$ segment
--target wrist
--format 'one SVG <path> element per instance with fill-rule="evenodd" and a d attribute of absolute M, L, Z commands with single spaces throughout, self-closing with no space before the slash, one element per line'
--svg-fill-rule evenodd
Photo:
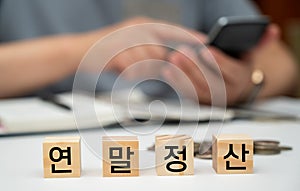
<path fill-rule="evenodd" d="M 265 83 L 265 77 L 263 71 L 259 69 L 254 69 L 251 75 L 251 90 L 248 94 L 247 98 L 245 99 L 245 103 L 247 104 L 251 104 L 256 100 L 260 93 Z"/>

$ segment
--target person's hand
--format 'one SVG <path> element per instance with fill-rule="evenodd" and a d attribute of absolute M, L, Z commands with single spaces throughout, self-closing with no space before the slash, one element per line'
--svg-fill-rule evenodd
<path fill-rule="evenodd" d="M 131 65 L 136 64 L 134 67 L 126 71 L 126 77 L 133 78 L 140 76 L 144 76 L 150 73 L 159 73 L 160 68 L 152 67 L 151 62 L 142 62 L 150 59 L 152 60 L 166 61 L 169 50 L 164 45 L 170 42 L 191 43 L 197 41 L 196 38 L 201 39 L 201 35 L 194 31 L 178 26 L 178 30 L 174 30 L 175 27 L 167 26 L 171 24 L 161 21 L 148 18 L 138 17 L 121 22 L 110 27 L 110 34 L 106 37 L 105 52 L 109 53 L 114 51 L 119 53 L 111 59 L 106 68 L 106 69 L 118 72 L 122 72 L 130 67 Z M 194 35 L 194 39 L 190 36 L 190 34 Z M 102 54 L 106 54 L 103 51 Z M 188 36 L 187 32 L 190 33 Z"/>
<path fill-rule="evenodd" d="M 113 58 L 108 65 L 108 69 L 118 72 L 122 72 L 132 65 L 142 61 L 150 59 L 165 60 L 167 51 L 164 47 L 156 45 L 160 43 L 160 40 L 155 31 L 146 25 L 142 26 L 134 27 L 138 25 L 157 22 L 155 20 L 148 18 L 142 18 L 138 17 L 140 18 L 135 18 L 124 21 L 116 25 L 118 35 L 111 40 L 108 49 L 116 49 L 121 52 Z M 145 72 L 150 72 L 151 68 L 149 64 L 138 64 L 133 68 L 132 68 L 126 72 L 126 77 L 133 78 L 139 75 L 145 75 Z"/>
<path fill-rule="evenodd" d="M 173 69 L 169 68 L 164 68 L 164 75 L 171 84 L 180 89 L 182 93 L 191 98 L 191 88 L 186 86 L 187 80 L 190 80 L 196 92 L 199 103 L 211 104 L 212 100 L 212 96 L 211 93 L 216 93 L 221 96 L 225 95 L 228 106 L 231 105 L 246 101 L 253 87 L 251 80 L 251 76 L 254 68 L 255 67 L 252 61 L 254 56 L 265 46 L 279 38 L 279 30 L 276 25 L 272 24 L 267 29 L 259 44 L 240 59 L 236 59 L 229 56 L 214 47 L 208 47 L 208 49 L 203 49 L 197 52 L 188 47 L 183 47 L 177 51 L 172 52 L 169 56 L 169 61 L 183 71 L 186 76 L 181 75 Z M 216 89 L 223 83 L 219 83 L 220 77 L 223 77 L 226 92 L 217 92 Z M 210 72 L 212 67 L 215 72 Z M 203 58 L 199 61 L 199 56 Z M 210 64 L 209 68 L 207 64 Z"/>
<path fill-rule="evenodd" d="M 249 89 L 252 70 L 252 63 L 232 58 L 215 48 L 211 47 L 207 49 L 203 49 L 196 53 L 190 47 L 182 47 L 177 51 L 172 52 L 169 56 L 169 61 L 180 69 L 186 76 L 181 75 L 173 69 L 165 68 L 164 75 L 170 83 L 181 90 L 182 93 L 189 97 L 191 96 L 191 88 L 195 89 L 199 103 L 211 104 L 212 100 L 212 94 L 218 94 L 218 96 L 226 96 L 227 100 L 227 104 L 232 104 L 245 100 L 243 93 Z M 217 89 L 222 90 L 221 85 L 225 84 L 224 90 L 227 92 L 218 92 Z M 190 80 L 193 86 L 187 88 L 187 80 Z M 202 57 L 201 61 L 197 58 Z M 224 79 L 224 83 L 220 81 Z M 198 53 L 199 57 L 196 56 Z"/>

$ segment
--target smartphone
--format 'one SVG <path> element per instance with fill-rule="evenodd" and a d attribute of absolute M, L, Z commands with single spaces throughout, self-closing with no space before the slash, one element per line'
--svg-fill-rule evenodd
<path fill-rule="evenodd" d="M 216 47 L 220 49 L 227 54 L 233 57 L 239 58 L 248 51 L 252 48 L 259 42 L 263 35 L 269 22 L 269 18 L 266 16 L 232 16 L 230 17 L 223 17 L 219 18 L 216 24 L 212 28 L 208 35 L 208 44 Z"/>

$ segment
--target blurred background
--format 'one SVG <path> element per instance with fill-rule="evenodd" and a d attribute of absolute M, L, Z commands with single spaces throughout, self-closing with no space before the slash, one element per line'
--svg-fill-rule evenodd
<path fill-rule="evenodd" d="M 300 1 L 298 0 L 254 0 L 262 12 L 262 13 L 270 16 L 273 22 L 277 23 L 280 27 L 282 30 L 282 37 L 284 41 L 288 44 L 294 54 L 295 55 L 300 67 Z M 300 91 L 299 89 L 298 96 L 300 96 Z"/>

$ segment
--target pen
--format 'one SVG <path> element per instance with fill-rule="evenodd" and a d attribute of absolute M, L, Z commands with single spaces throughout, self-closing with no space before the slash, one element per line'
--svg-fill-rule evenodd
<path fill-rule="evenodd" d="M 55 94 L 54 94 L 50 92 L 41 92 L 43 93 L 38 93 L 38 97 L 44 101 L 46 101 L 55 105 L 66 110 L 69 110 L 70 112 L 71 108 L 71 107 L 65 104 L 60 102 Z"/>

